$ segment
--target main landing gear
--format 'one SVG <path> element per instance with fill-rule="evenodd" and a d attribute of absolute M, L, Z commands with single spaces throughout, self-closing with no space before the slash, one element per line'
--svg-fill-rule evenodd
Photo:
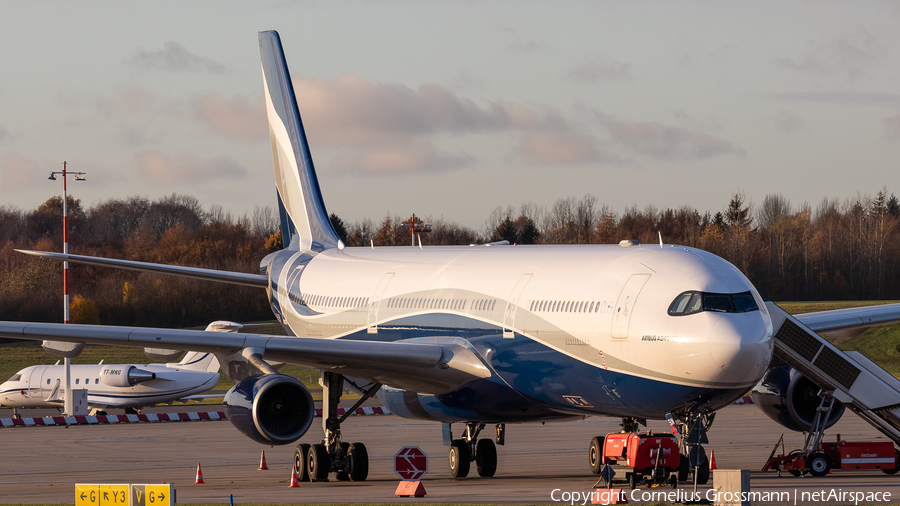
<path fill-rule="evenodd" d="M 478 440 L 478 435 L 484 428 L 486 424 L 477 422 L 466 422 L 466 426 L 462 439 L 454 439 L 450 436 L 449 464 L 451 476 L 455 478 L 463 478 L 467 476 L 470 470 L 471 462 L 475 462 L 479 476 L 484 477 L 493 477 L 496 471 L 498 458 L 496 447 L 492 439 L 484 439 Z M 505 440 L 505 424 L 501 423 L 496 425 L 497 444 L 503 445 Z"/>
<path fill-rule="evenodd" d="M 297 445 L 294 458 L 294 464 L 300 481 L 327 482 L 329 473 L 334 472 L 337 481 L 365 481 L 368 475 L 368 455 L 365 445 L 359 442 L 349 443 L 342 442 L 340 424 L 366 400 L 372 397 L 382 385 L 372 384 L 361 387 L 348 380 L 345 380 L 364 395 L 343 416 L 338 417 L 337 410 L 345 379 L 342 375 L 329 372 L 324 372 L 321 381 L 323 388 L 323 425 L 325 436 L 321 443 L 312 445 L 302 443 Z"/>

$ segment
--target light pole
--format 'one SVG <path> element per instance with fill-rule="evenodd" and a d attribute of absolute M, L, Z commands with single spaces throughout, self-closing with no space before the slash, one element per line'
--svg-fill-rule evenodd
<path fill-rule="evenodd" d="M 57 175 L 62 175 L 64 193 L 63 194 L 63 254 L 68 255 L 67 224 L 67 175 L 71 173 L 76 181 L 86 181 L 85 172 L 67 172 L 67 162 L 64 161 L 62 172 L 52 171 L 48 179 L 55 181 Z M 71 415 L 74 410 L 73 392 L 71 391 L 70 356 L 65 354 L 65 403 L 64 408 L 66 415 Z M 64 324 L 70 324 L 70 318 L 68 280 L 68 262 L 64 261 Z"/>

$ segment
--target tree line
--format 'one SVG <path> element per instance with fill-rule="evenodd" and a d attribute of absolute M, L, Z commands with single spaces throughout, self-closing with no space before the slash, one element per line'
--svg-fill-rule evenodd
<path fill-rule="evenodd" d="M 767 300 L 835 300 L 900 299 L 900 202 L 883 187 L 874 197 L 863 195 L 842 201 L 826 198 L 814 207 L 804 203 L 796 207 L 781 194 L 769 195 L 757 206 L 740 193 L 733 194 L 722 211 L 713 213 L 686 206 L 676 209 L 632 206 L 619 213 L 592 196 L 562 198 L 549 207 L 532 204 L 496 208 L 479 230 L 442 219 L 416 218 L 417 225 L 430 225 L 430 232 L 418 234 L 424 245 L 460 245 L 501 241 L 517 244 L 607 244 L 626 239 L 697 247 L 721 256 L 743 270 Z M 277 214 L 269 207 L 257 207 L 251 215 L 235 217 L 217 205 L 205 209 L 195 197 L 175 194 L 154 201 L 141 197 L 111 199 L 84 209 L 79 200 L 68 197 L 70 253 L 255 273 L 264 255 L 282 247 Z M 263 289 L 73 264 L 70 268 L 71 316 L 72 322 L 175 327 L 201 325 L 217 319 L 248 321 L 272 318 Z M 62 321 L 61 264 L 16 253 L 15 249 L 62 251 L 62 197 L 54 197 L 29 212 L 0 205 L 0 320 Z M 348 224 L 332 213 L 331 222 L 347 246 L 407 246 L 411 244 L 410 218 L 389 214 L 379 221 L 367 219 Z"/>

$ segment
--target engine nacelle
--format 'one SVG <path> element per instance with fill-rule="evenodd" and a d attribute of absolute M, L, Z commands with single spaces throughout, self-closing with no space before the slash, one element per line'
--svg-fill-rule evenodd
<path fill-rule="evenodd" d="M 821 401 L 817 394 L 821 388 L 797 371 L 785 363 L 769 369 L 753 390 L 753 403 L 768 416 L 783 426 L 791 430 L 801 432 L 809 430 L 812 424 Z M 840 419 L 845 409 L 845 405 L 836 400 L 825 424 L 826 429 L 830 427 Z"/>
<path fill-rule="evenodd" d="M 235 384 L 226 394 L 223 402 L 226 415 L 233 425 L 244 434 L 255 441 L 267 445 L 279 445 L 290 444 L 304 435 L 312 424 L 315 414 L 315 406 L 311 395 L 306 387 L 297 379 L 280 374 L 250 376 Z"/>
<path fill-rule="evenodd" d="M 102 368 L 100 372 L 100 379 L 106 385 L 116 387 L 130 387 L 139 383 L 156 379 L 156 374 L 151 372 L 140 369 L 133 365 L 109 365 Z"/>

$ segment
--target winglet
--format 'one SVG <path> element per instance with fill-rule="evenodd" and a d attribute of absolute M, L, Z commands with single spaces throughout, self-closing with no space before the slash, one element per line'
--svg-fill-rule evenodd
<path fill-rule="evenodd" d="M 283 244 L 287 248 L 305 251 L 320 251 L 338 246 L 339 238 L 331 223 L 325 207 L 299 111 L 279 35 L 276 31 L 262 31 L 259 36 L 266 105 L 273 155 L 276 185 L 278 195 Z"/>

